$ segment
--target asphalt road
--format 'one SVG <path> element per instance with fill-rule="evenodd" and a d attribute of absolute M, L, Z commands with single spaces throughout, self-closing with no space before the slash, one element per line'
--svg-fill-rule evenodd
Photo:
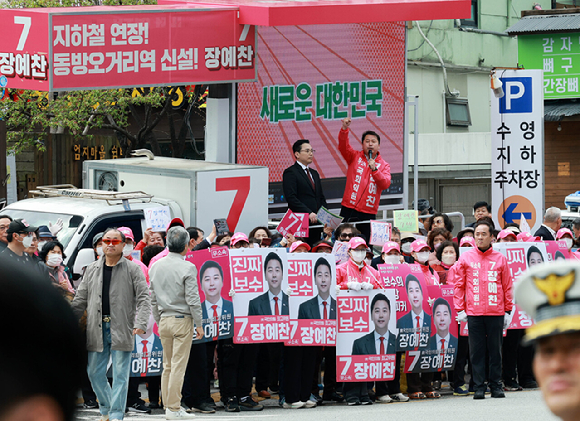
<path fill-rule="evenodd" d="M 522 391 L 506 393 L 506 399 L 493 399 L 488 396 L 482 401 L 474 401 L 472 396 L 464 397 L 455 397 L 447 395 L 437 400 L 412 401 L 405 403 L 375 404 L 371 406 L 361 406 L 349 407 L 344 404 L 325 405 L 317 408 L 292 410 L 280 408 L 277 404 L 277 400 L 269 399 L 262 402 L 266 407 L 262 412 L 251 412 L 227 413 L 220 409 L 214 414 L 196 414 L 196 418 L 211 421 L 238 420 L 243 419 L 304 421 L 309 420 L 324 421 L 347 420 L 398 420 L 453 421 L 457 420 L 482 421 L 522 420 L 531 421 L 538 420 L 547 421 L 558 420 L 550 412 L 544 403 L 539 390 Z M 151 415 L 128 412 L 124 419 L 132 421 L 160 420 L 165 419 L 164 410 L 154 410 Z M 99 417 L 98 410 L 90 410 L 80 409 L 77 414 L 77 420 L 96 421 Z"/>

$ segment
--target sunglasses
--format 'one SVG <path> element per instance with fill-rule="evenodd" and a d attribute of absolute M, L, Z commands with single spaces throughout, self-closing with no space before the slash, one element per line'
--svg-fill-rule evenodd
<path fill-rule="evenodd" d="M 103 239 L 102 242 L 107 245 L 111 245 L 111 244 L 115 246 L 121 243 L 122 241 L 119 239 Z"/>
<path fill-rule="evenodd" d="M 342 233 L 340 236 L 340 238 L 350 238 L 354 237 L 355 234 L 351 233 Z"/>

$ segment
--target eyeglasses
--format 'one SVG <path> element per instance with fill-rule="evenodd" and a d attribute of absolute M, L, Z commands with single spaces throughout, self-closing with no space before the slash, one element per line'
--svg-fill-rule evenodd
<path fill-rule="evenodd" d="M 305 150 L 301 150 L 301 152 L 304 152 L 308 154 L 317 152 L 313 149 L 307 149 Z"/>
<path fill-rule="evenodd" d="M 354 237 L 354 233 L 341 233 L 340 238 L 352 238 Z"/>
<path fill-rule="evenodd" d="M 115 246 L 123 242 L 119 239 L 103 239 L 102 242 L 107 245 L 111 245 L 111 244 Z"/>

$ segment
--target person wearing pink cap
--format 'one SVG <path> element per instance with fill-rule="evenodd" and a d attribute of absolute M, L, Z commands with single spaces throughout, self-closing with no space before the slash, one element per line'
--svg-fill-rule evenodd
<path fill-rule="evenodd" d="M 292 253 L 307 253 L 311 250 L 310 246 L 306 243 L 302 241 L 297 241 L 291 244 L 289 252 Z"/>
<path fill-rule="evenodd" d="M 231 237 L 230 242 L 230 248 L 234 249 L 245 248 L 249 248 L 249 245 L 250 246 L 248 237 L 244 233 L 240 232 L 237 232 Z"/>
<path fill-rule="evenodd" d="M 571 230 L 567 228 L 563 228 L 559 229 L 556 235 L 556 240 L 560 240 L 565 241 L 569 252 L 571 253 L 571 250 L 574 244 L 574 238 L 573 234 Z"/>
<path fill-rule="evenodd" d="M 352 237 L 348 244 L 348 248 L 349 260 L 337 266 L 336 270 L 337 282 L 337 289 L 363 290 L 380 289 L 382 288 L 379 282 L 380 276 L 378 271 L 374 269 L 365 262 L 367 247 L 365 240 L 359 237 Z M 346 382 L 344 385 L 344 393 L 348 405 L 367 405 L 372 403 L 368 393 L 367 384 L 363 382 Z"/>
<path fill-rule="evenodd" d="M 401 255 L 399 243 L 393 241 L 389 241 L 383 245 L 381 253 L 381 258 L 384 263 L 389 264 L 398 264 L 405 263 Z"/>
<path fill-rule="evenodd" d="M 123 249 L 123 256 L 140 267 L 147 281 L 148 286 L 149 284 L 149 278 L 148 269 L 140 260 L 134 259 L 131 253 L 133 252 L 135 243 L 134 235 L 131 229 L 127 227 L 119 227 L 118 230 L 124 234 L 125 238 L 125 243 Z"/>
<path fill-rule="evenodd" d="M 475 248 L 476 246 L 475 240 L 474 237 L 464 236 L 460 241 L 460 247 L 470 247 Z"/>
<path fill-rule="evenodd" d="M 501 230 L 497 237 L 499 243 L 508 242 L 517 242 L 517 235 L 512 231 L 508 229 Z"/>
<path fill-rule="evenodd" d="M 517 234 L 517 238 L 518 242 L 533 242 L 540 241 L 540 237 L 536 237 L 527 232 L 520 232 L 522 233 Z"/>
<path fill-rule="evenodd" d="M 427 285 L 439 285 L 439 277 L 437 273 L 429 264 L 429 258 L 431 250 L 428 244 L 423 240 L 415 240 L 411 245 L 412 252 L 412 256 L 416 263 L 418 263 L 421 269 L 424 276 L 425 281 Z"/>
<path fill-rule="evenodd" d="M 457 314 L 457 321 L 467 321 L 469 325 L 469 345 L 475 391 L 474 399 L 484 399 L 487 386 L 485 382 L 487 376 L 493 399 L 505 397 L 501 382 L 502 372 L 502 331 L 508 326 L 513 305 L 512 292 L 512 279 L 505 256 L 492 248 L 492 234 L 494 227 L 489 221 L 481 220 L 475 224 L 475 237 L 478 247 L 462 254 L 448 275 L 448 281 L 454 285 L 454 303 Z M 489 370 L 486 369 L 486 349 L 489 356 Z"/>

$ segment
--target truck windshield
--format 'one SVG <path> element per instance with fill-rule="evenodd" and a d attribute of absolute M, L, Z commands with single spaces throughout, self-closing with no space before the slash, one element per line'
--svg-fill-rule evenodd
<path fill-rule="evenodd" d="M 50 213 L 39 211 L 27 211 L 15 209 L 10 209 L 9 214 L 13 219 L 17 219 L 21 218 L 25 219 L 28 224 L 38 227 L 42 225 L 49 226 L 49 222 L 54 225 L 60 217 L 63 221 L 63 229 L 57 234 L 57 238 L 63 245 L 66 248 L 70 240 L 77 229 L 83 221 L 83 217 L 78 215 L 74 215 L 55 213 Z"/>

